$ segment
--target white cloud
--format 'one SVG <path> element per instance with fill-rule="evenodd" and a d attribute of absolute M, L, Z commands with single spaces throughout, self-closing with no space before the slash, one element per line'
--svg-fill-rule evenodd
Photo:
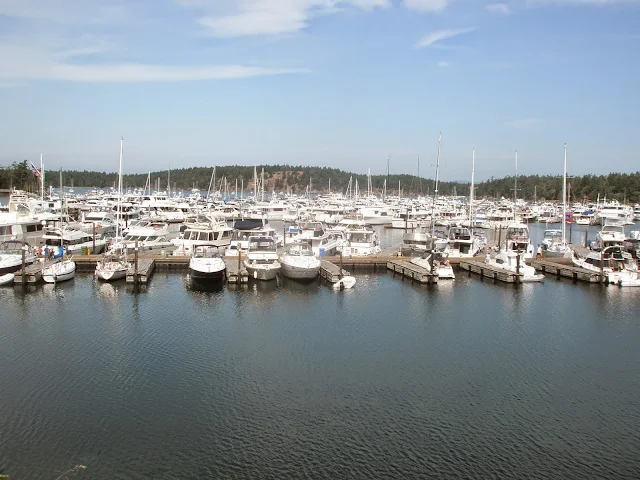
<path fill-rule="evenodd" d="M 439 47 L 441 41 L 445 40 L 474 31 L 476 28 L 466 28 L 462 29 L 452 29 L 440 30 L 432 32 L 426 35 L 416 43 L 415 48 L 424 48 L 428 47 L 430 48 Z"/>
<path fill-rule="evenodd" d="M 639 4 L 640 0 L 526 0 L 526 3 L 531 6 L 550 4 L 577 5 L 582 5 L 605 6 L 623 4 Z"/>
<path fill-rule="evenodd" d="M 537 126 L 543 123 L 542 119 L 538 118 L 530 118 L 526 118 L 504 122 L 507 127 L 518 129 L 523 129 Z"/>
<path fill-rule="evenodd" d="M 510 13 L 510 9 L 507 3 L 494 3 L 493 4 L 489 4 L 485 6 L 486 10 L 492 13 L 498 14 L 507 15 Z"/>
<path fill-rule="evenodd" d="M 390 0 L 240 0 L 236 2 L 226 2 L 199 0 L 178 0 L 181 5 L 196 8 L 203 11 L 203 15 L 197 20 L 200 25 L 207 28 L 210 35 L 217 37 L 237 37 L 259 35 L 270 35 L 291 33 L 306 29 L 313 17 L 335 13 L 342 9 L 350 7 L 368 11 L 378 8 L 384 8 L 390 6 Z"/>
<path fill-rule="evenodd" d="M 445 68 L 450 66 L 451 65 L 450 62 L 444 61 L 439 61 L 437 64 L 438 67 L 441 68 Z"/>
<path fill-rule="evenodd" d="M 438 13 L 444 11 L 450 2 L 450 0 L 404 0 L 404 4 L 407 9 L 419 12 L 426 13 Z"/>

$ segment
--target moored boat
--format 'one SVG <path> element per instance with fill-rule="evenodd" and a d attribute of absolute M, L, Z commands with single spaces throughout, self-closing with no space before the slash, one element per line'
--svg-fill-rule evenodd
<path fill-rule="evenodd" d="M 306 243 L 294 244 L 287 247 L 280 259 L 282 275 L 287 278 L 310 281 L 318 277 L 320 266 L 320 261 L 314 255 L 310 245 Z"/>

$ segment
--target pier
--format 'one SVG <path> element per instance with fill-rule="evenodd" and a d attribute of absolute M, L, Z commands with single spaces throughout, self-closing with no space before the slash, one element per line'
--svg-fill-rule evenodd
<path fill-rule="evenodd" d="M 466 271 L 475 273 L 491 279 L 508 283 L 521 283 L 524 276 L 524 273 L 517 274 L 510 270 L 493 265 L 488 264 L 482 261 L 471 259 L 464 259 L 459 262 L 460 268 Z"/>
<path fill-rule="evenodd" d="M 227 282 L 233 284 L 244 284 L 248 283 L 249 278 L 248 273 L 242 262 L 241 257 L 237 259 L 233 257 L 225 257 L 224 262 L 226 266 L 226 270 L 225 273 Z"/>
<path fill-rule="evenodd" d="M 600 273 L 583 268 L 559 262 L 546 260 L 534 260 L 532 265 L 536 270 L 559 277 L 569 278 L 575 281 L 584 281 L 590 283 L 599 283 L 602 281 Z"/>
<path fill-rule="evenodd" d="M 25 283 L 30 284 L 35 284 L 40 282 L 42 278 L 42 273 L 43 269 L 57 262 L 59 260 L 51 260 L 43 262 L 35 262 L 25 267 L 24 272 L 25 279 Z M 15 272 L 14 284 L 23 284 L 22 270 L 17 270 L 19 271 Z"/>
<path fill-rule="evenodd" d="M 155 269 L 156 264 L 155 259 L 149 258 L 139 258 L 137 264 L 133 263 L 127 272 L 126 277 L 126 283 L 134 283 L 147 284 Z"/>
<path fill-rule="evenodd" d="M 338 282 L 342 277 L 346 276 L 350 276 L 350 274 L 347 270 L 343 269 L 341 274 L 339 266 L 325 259 L 322 259 L 320 269 L 320 277 L 332 283 Z"/>
<path fill-rule="evenodd" d="M 416 281 L 420 283 L 425 283 L 432 284 L 438 282 L 438 275 L 431 272 L 424 268 L 404 260 L 389 260 L 386 265 L 387 269 L 393 271 L 395 277 L 396 272 L 402 275 L 404 281 L 404 277 L 410 278 L 412 283 Z"/>

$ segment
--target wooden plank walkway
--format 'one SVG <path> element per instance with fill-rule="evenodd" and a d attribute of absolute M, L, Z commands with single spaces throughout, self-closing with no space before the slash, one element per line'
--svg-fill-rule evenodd
<path fill-rule="evenodd" d="M 42 278 L 42 270 L 45 268 L 58 262 L 58 260 L 48 260 L 44 262 L 35 262 L 30 265 L 26 266 L 25 273 L 26 283 L 31 284 L 35 284 L 40 282 Z M 15 276 L 14 280 L 14 284 L 22 284 L 22 271 L 21 269 L 13 273 Z"/>
<path fill-rule="evenodd" d="M 512 271 L 492 265 L 487 264 L 481 261 L 471 260 L 464 259 L 460 261 L 459 267 L 467 271 L 479 274 L 486 277 L 508 283 L 521 283 L 524 276 L 523 272 L 518 276 Z"/>
<path fill-rule="evenodd" d="M 228 283 L 237 284 L 239 283 L 242 284 L 248 283 L 248 273 L 241 260 L 239 265 L 237 257 L 225 257 L 223 260 L 226 266 L 226 278 Z"/>
<path fill-rule="evenodd" d="M 139 258 L 138 261 L 137 272 L 134 264 L 128 269 L 126 276 L 126 283 L 136 283 L 147 284 L 155 268 L 155 259 L 149 258 Z"/>
<path fill-rule="evenodd" d="M 420 283 L 428 283 L 430 284 L 438 282 L 438 274 L 433 274 L 424 268 L 404 260 L 391 260 L 387 262 L 387 269 L 392 270 L 394 274 L 399 273 L 405 277 L 411 278 L 412 282 L 416 281 Z"/>
<path fill-rule="evenodd" d="M 332 283 L 336 283 L 340 278 L 340 267 L 337 265 L 325 259 L 321 259 L 320 276 L 326 280 Z M 351 274 L 343 268 L 342 271 L 342 276 L 348 276 Z"/>
<path fill-rule="evenodd" d="M 583 268 L 565 264 L 565 263 L 554 262 L 546 260 L 534 260 L 531 265 L 537 270 L 560 277 L 570 278 L 576 281 L 580 280 L 590 283 L 598 283 L 601 281 L 601 277 L 600 273 Z"/>

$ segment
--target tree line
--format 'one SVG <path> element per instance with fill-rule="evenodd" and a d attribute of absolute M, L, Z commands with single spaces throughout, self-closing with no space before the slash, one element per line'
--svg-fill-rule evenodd
<path fill-rule="evenodd" d="M 368 189 L 368 179 L 366 174 L 354 174 L 337 168 L 282 165 L 258 165 L 256 169 L 259 181 L 264 168 L 264 193 L 279 192 L 302 194 L 309 192 L 319 193 L 336 192 L 345 192 L 350 181 L 354 190 L 357 181 L 360 194 L 365 195 Z M 598 197 L 634 203 L 640 202 L 640 172 L 576 176 L 568 179 L 568 201 L 594 200 Z M 194 188 L 208 190 L 213 171 L 212 167 L 192 167 L 166 171 L 157 171 L 150 174 L 123 174 L 122 184 L 124 188 L 143 188 L 149 179 L 153 191 L 159 180 L 161 190 L 166 190 L 170 181 L 170 189 L 187 190 Z M 383 194 L 385 182 L 387 195 L 397 195 L 399 187 L 401 195 L 431 195 L 434 191 L 434 180 L 405 174 L 371 175 L 371 189 L 375 195 Z M 517 177 L 518 198 L 543 201 L 559 201 L 562 197 L 562 176 L 529 175 Z M 254 166 L 216 166 L 214 190 L 221 190 L 226 179 L 227 191 L 234 192 L 237 180 L 238 189 L 243 188 L 246 195 L 254 191 Z M 17 188 L 33 192 L 39 192 L 39 181 L 26 160 L 0 169 L 0 189 Z M 117 173 L 108 172 L 68 170 L 62 172 L 64 186 L 104 188 L 117 186 Z M 514 194 L 515 177 L 509 176 L 499 179 L 492 178 L 475 185 L 475 198 L 512 198 Z M 461 182 L 439 182 L 438 191 L 441 195 L 469 195 L 470 184 Z M 49 172 L 45 178 L 45 188 L 59 187 L 58 172 Z"/>

